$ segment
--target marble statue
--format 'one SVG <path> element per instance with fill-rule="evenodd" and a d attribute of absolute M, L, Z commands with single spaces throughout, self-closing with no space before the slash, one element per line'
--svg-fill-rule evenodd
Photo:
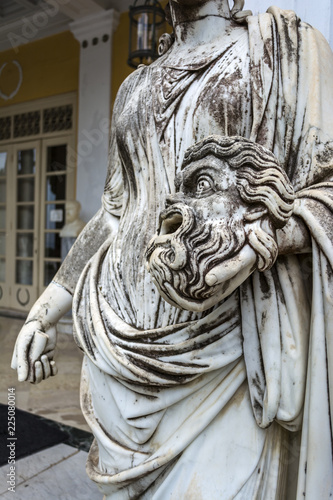
<path fill-rule="evenodd" d="M 244 0 L 236 0 L 230 7 L 228 0 L 170 0 L 168 12 L 175 34 L 161 38 L 160 58 L 149 66 L 141 66 L 122 83 L 114 106 L 108 170 L 101 210 L 84 228 L 53 281 L 32 308 L 17 341 L 12 366 L 17 369 L 19 379 L 37 383 L 55 374 L 56 321 L 73 305 L 74 337 L 84 356 L 81 385 L 81 408 L 95 437 L 87 463 L 87 473 L 107 499 L 234 499 L 241 500 L 328 499 L 333 495 L 332 423 L 333 339 L 333 228 L 333 56 L 325 39 L 309 25 L 300 21 L 294 12 L 273 7 L 257 17 L 244 10 Z"/>
<path fill-rule="evenodd" d="M 74 243 L 76 239 L 84 227 L 85 225 L 84 221 L 80 219 L 80 215 L 81 205 L 79 201 L 75 200 L 68 200 L 65 205 L 66 219 L 66 223 L 62 228 L 59 234 L 61 241 L 61 256 L 62 260 L 64 260 Z"/>

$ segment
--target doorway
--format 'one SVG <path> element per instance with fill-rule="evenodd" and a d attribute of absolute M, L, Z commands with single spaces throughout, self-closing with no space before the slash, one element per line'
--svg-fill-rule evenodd
<path fill-rule="evenodd" d="M 67 160 L 71 145 L 68 136 L 49 139 L 23 142 L 0 148 L 0 291 L 0 306 L 25 311 L 29 310 L 37 298 L 51 281 L 61 264 L 61 242 L 59 233 L 65 222 L 65 201 L 74 198 L 75 169 L 70 167 Z"/>

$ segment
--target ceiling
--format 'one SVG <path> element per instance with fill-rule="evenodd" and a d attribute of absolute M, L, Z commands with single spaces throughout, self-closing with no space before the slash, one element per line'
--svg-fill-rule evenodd
<path fill-rule="evenodd" d="M 67 30 L 69 23 L 91 14 L 114 8 L 120 12 L 127 11 L 133 0 L 0 0 L 0 52 L 39 39 Z"/>

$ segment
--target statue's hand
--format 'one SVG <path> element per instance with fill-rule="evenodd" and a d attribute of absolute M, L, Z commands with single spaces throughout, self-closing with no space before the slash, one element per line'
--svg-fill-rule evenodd
<path fill-rule="evenodd" d="M 252 248 L 248 245 L 245 245 L 238 253 L 231 258 L 224 261 L 210 270 L 207 274 L 205 279 L 207 284 L 210 286 L 214 286 L 220 284 L 225 284 L 225 288 L 224 293 L 233 291 L 248 277 L 255 268 L 256 259 L 256 255 Z"/>
<path fill-rule="evenodd" d="M 55 362 L 53 358 L 55 350 L 57 333 L 55 326 L 49 326 L 46 330 L 38 319 L 26 323 L 21 330 L 17 339 L 14 350 L 11 366 L 13 369 L 17 369 L 19 382 L 28 380 L 32 383 L 39 383 L 48 377 L 56 375 L 57 369 Z"/>

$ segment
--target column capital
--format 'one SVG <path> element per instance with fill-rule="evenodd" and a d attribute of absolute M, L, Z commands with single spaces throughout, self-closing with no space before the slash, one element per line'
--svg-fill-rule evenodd
<path fill-rule="evenodd" d="M 109 10 L 98 12 L 79 19 L 69 24 L 70 29 L 77 40 L 81 43 L 86 41 L 90 44 L 91 40 L 100 38 L 107 34 L 109 38 L 118 26 L 120 14 L 115 9 L 109 9 Z"/>

